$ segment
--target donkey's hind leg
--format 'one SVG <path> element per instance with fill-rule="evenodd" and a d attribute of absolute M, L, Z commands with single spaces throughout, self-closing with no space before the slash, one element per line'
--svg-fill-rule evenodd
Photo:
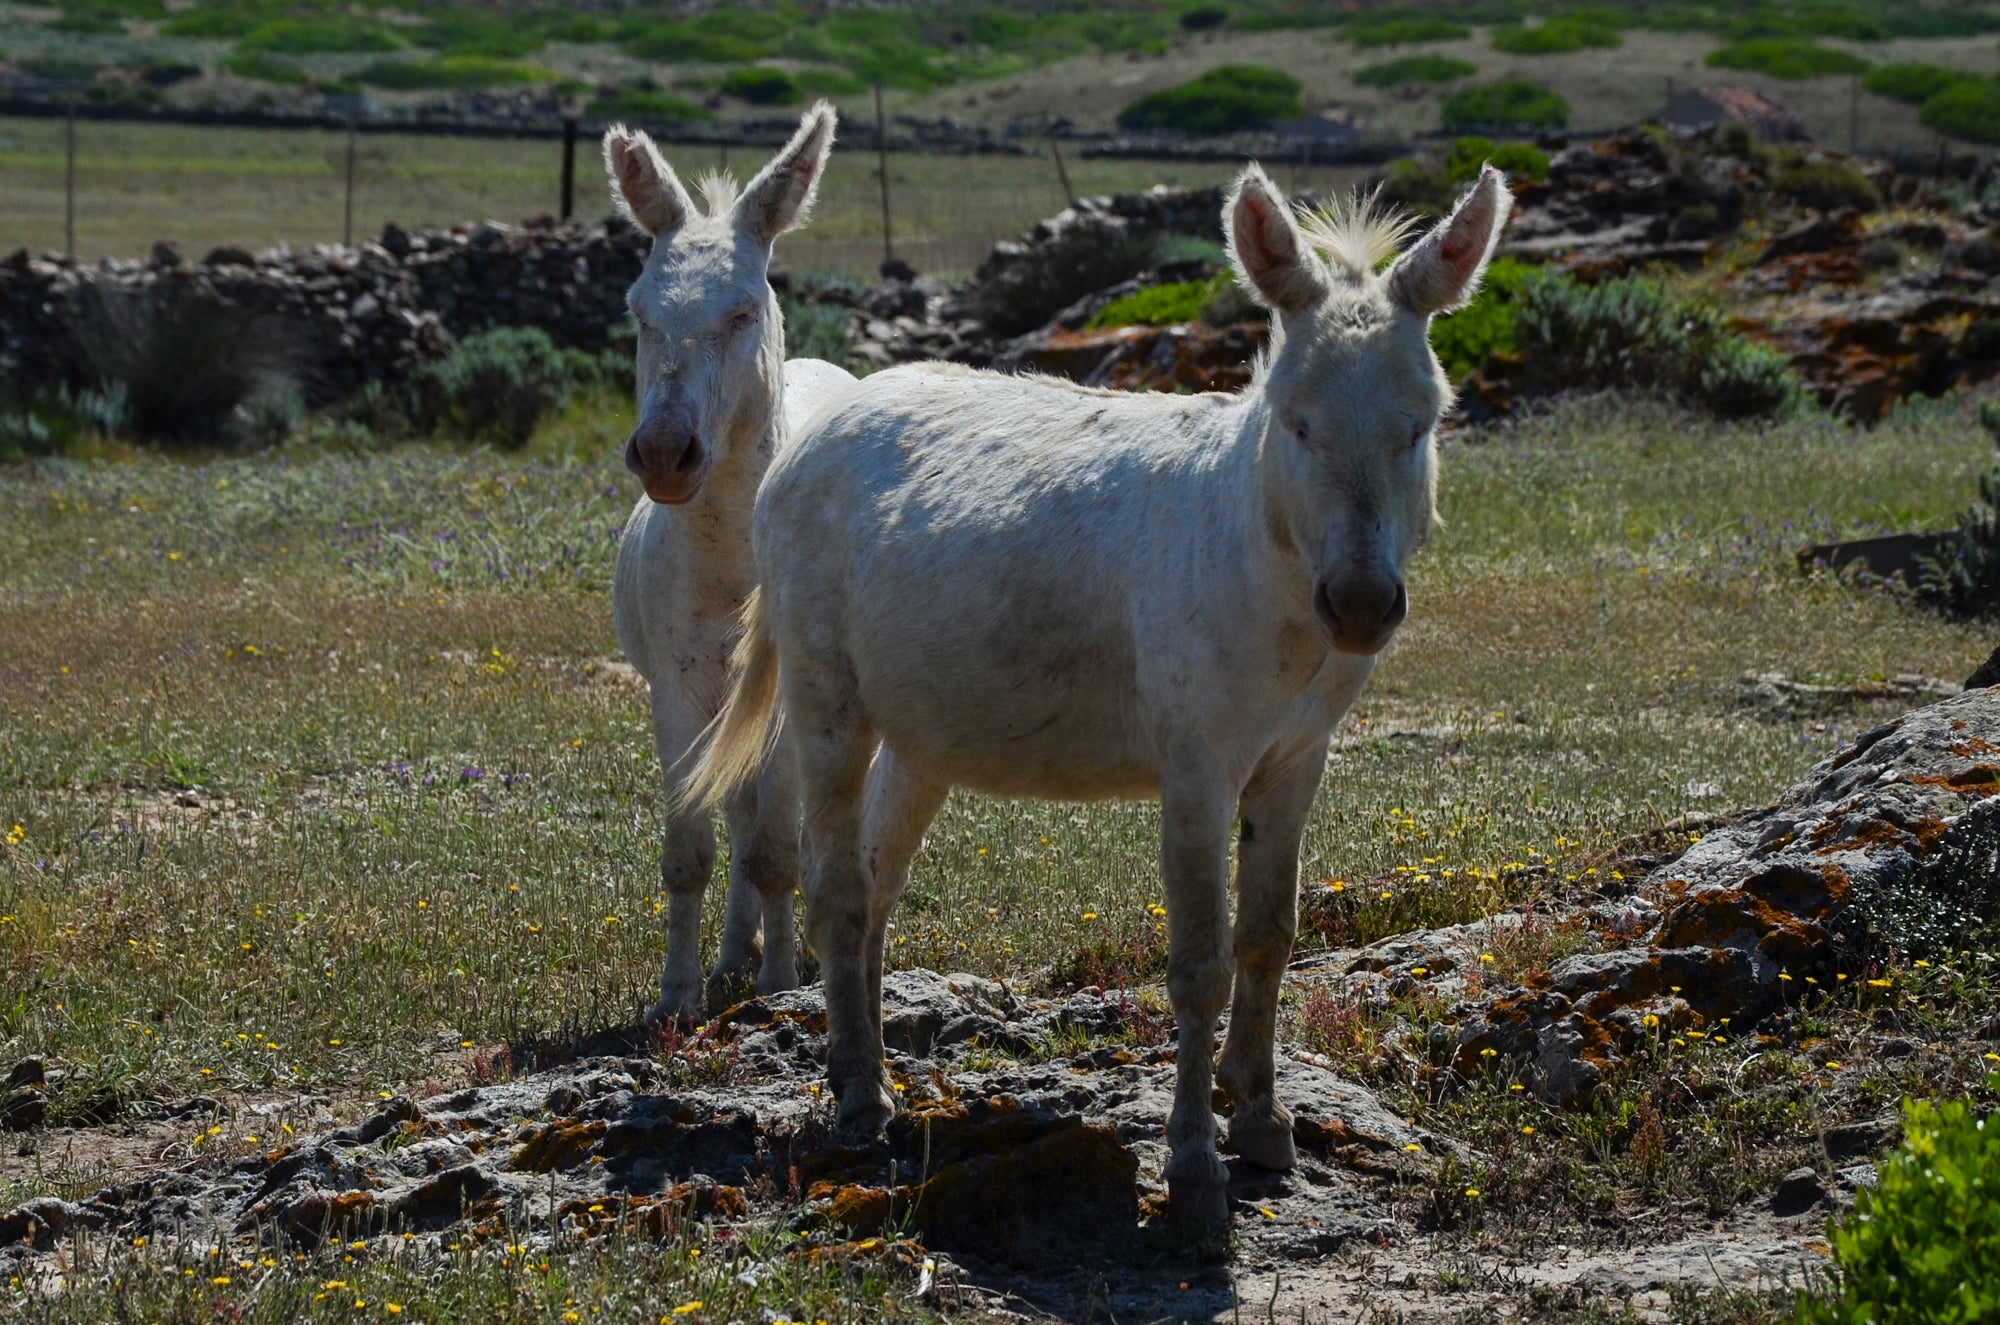
<path fill-rule="evenodd" d="M 661 979 L 661 997 L 648 1015 L 648 1021 L 700 1018 L 701 1010 L 700 926 L 705 895 L 714 864 L 715 844 L 711 818 L 705 811 L 675 812 L 667 823 L 660 871 L 668 902 L 667 954 Z M 705 721 L 674 688 L 656 682 L 651 689 L 651 703 L 656 744 L 670 800 L 676 788 L 677 765 L 701 732 Z"/>
<path fill-rule="evenodd" d="M 896 1110 L 884 1062 L 878 1014 L 870 1008 L 866 947 L 871 934 L 871 879 L 861 848 L 863 799 L 875 734 L 861 711 L 851 670 L 845 659 L 811 658 L 783 676 L 783 695 L 789 738 L 796 752 L 809 869 L 804 889 L 806 935 L 820 962 L 828 1021 L 827 1072 L 838 1106 L 838 1132 L 843 1143 L 864 1144 L 876 1138 Z"/>
<path fill-rule="evenodd" d="M 872 881 L 870 928 L 867 949 L 869 1003 L 878 1037 L 882 1026 L 882 986 L 887 924 L 908 881 L 910 865 L 927 829 L 944 802 L 949 788 L 917 775 L 885 742 L 880 748 L 869 775 L 864 814 L 864 847 Z"/>
<path fill-rule="evenodd" d="M 789 749 L 779 748 L 766 759 L 754 780 L 730 796 L 724 808 L 731 846 L 728 902 L 721 950 L 708 985 L 711 1011 L 749 994 L 754 970 L 756 994 L 774 994 L 799 987 L 793 899 L 799 886 L 797 805 L 795 769 Z"/>
<path fill-rule="evenodd" d="M 1302 832 L 1325 762 L 1325 744 L 1320 742 L 1283 768 L 1257 770 L 1239 804 L 1238 902 L 1234 934 L 1235 990 L 1229 1028 L 1216 1076 L 1234 1105 L 1225 1146 L 1246 1160 L 1274 1169 L 1289 1169 L 1297 1162 L 1290 1113 L 1274 1096 L 1274 1039 L 1278 996 L 1296 932 L 1298 862 Z"/>

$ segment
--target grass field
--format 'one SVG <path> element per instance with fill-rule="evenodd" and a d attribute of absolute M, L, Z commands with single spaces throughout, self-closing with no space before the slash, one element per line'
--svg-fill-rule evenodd
<path fill-rule="evenodd" d="M 122 453 L 0 471 L 0 1064 L 39 1053 L 59 1072 L 51 1121 L 109 1120 L 196 1093 L 238 1101 L 313 1093 L 352 1104 L 392 1090 L 446 1088 L 491 1071 L 494 1045 L 578 1038 L 629 1022 L 651 1003 L 664 934 L 656 860 L 661 789 L 640 689 L 616 665 L 606 584 L 631 490 L 615 458 L 624 406 L 604 400 L 573 409 L 520 457 L 416 446 L 369 454 L 287 453 L 196 462 Z M 1341 737 L 1307 835 L 1307 877 L 1376 880 L 1343 921 L 1348 944 L 1560 893 L 1566 865 L 1671 820 L 1765 801 L 1874 715 L 1779 721 L 1742 705 L 1737 678 L 1748 671 L 1845 681 L 1909 672 L 1959 679 L 1988 651 L 1987 632 L 1872 593 L 1798 576 L 1791 554 L 1807 538 L 1938 525 L 1954 517 L 1991 453 L 1966 407 L 1929 408 L 1865 433 L 1819 417 L 1760 427 L 1714 426 L 1653 404 L 1584 399 L 1514 424 L 1450 438 L 1443 451 L 1442 529 L 1414 567 L 1412 618 Z M 893 930 L 891 964 L 999 975 L 1032 989 L 1049 971 L 1157 970 L 1157 813 L 1149 806 L 1020 804 L 956 796 L 932 832 Z M 206 1320 L 225 1295 L 253 1320 L 350 1319 L 394 1301 L 426 1320 L 549 1320 L 580 1304 L 615 1319 L 704 1299 L 719 1320 L 774 1300 L 701 1269 L 699 1229 L 669 1249 L 558 1247 L 537 1267 L 480 1254 L 446 1264 L 333 1250 L 231 1270 L 184 1248 L 151 1257 L 86 1247 L 70 1292 L 15 1298 L 27 1318 L 84 1322 L 124 1295 L 151 1319 Z M 1507 1237 L 1525 1236 L 1559 1196 L 1574 1219 L 1629 1204 L 1629 1157 L 1611 1152 L 1596 1116 L 1540 1118 L 1543 1140 L 1518 1154 Z M 1807 1105 L 1743 1116 L 1701 1094 L 1645 1200 L 1730 1203 L 1768 1178 L 1745 1135 L 1814 1136 Z M 820 1268 L 774 1287 L 834 1318 L 926 1318 L 875 1264 Z M 136 1156 L 0 1155 L 0 1210 L 32 1195 L 88 1193 Z M 1287 1033 L 1365 1075 L 1375 1032 L 1313 1004 L 1291 1006 Z M 1459 1135 L 1515 1136 L 1522 1102 L 1478 1093 L 1453 1103 L 1405 1102 Z M 1673 1066 L 1692 1080 L 1740 1070 L 1719 1060 Z M 1924 1089 L 1887 1069 L 1872 1091 Z"/>
<path fill-rule="evenodd" d="M 85 121 L 79 125 L 78 254 L 86 259 L 143 256 L 156 239 L 176 237 L 192 259 L 221 243 L 258 247 L 287 242 L 296 247 L 342 239 L 345 137 L 337 132 L 227 129 Z M 510 222 L 557 210 L 561 144 L 551 141 L 369 134 L 361 139 L 354 223 L 357 240 L 373 238 L 384 224 L 447 226 L 483 216 Z M 889 162 L 897 252 L 926 273 L 969 275 L 995 242 L 1063 208 L 1065 201 L 1052 160 L 1041 157 L 971 157 L 895 154 Z M 0 252 L 60 250 L 63 244 L 64 125 L 58 120 L 0 118 Z M 782 241 L 779 259 L 798 270 L 834 271 L 871 278 L 882 255 L 879 188 L 872 154 L 836 148 L 811 227 Z M 1084 194 L 1225 181 L 1230 165 L 1071 160 L 1067 162 L 1073 187 Z M 686 179 L 722 164 L 747 177 L 769 154 L 707 147 L 678 149 L 663 137 L 668 158 Z M 585 144 L 578 161 L 577 211 L 586 218 L 609 212 L 609 196 L 594 149 Z M 1319 168 L 1279 172 L 1287 188 L 1343 189 L 1359 175 L 1354 170 Z"/>

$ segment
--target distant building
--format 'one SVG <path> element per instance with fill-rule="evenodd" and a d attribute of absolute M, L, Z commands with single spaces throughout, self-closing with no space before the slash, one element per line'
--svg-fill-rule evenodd
<path fill-rule="evenodd" d="M 1802 123 L 1784 108 L 1758 92 L 1742 87 L 1703 87 L 1685 89 L 1673 95 L 1661 113 L 1662 122 L 1675 127 L 1693 128 L 1733 121 L 1745 124 L 1764 140 L 1774 142 L 1798 142 L 1810 140 L 1810 136 Z"/>

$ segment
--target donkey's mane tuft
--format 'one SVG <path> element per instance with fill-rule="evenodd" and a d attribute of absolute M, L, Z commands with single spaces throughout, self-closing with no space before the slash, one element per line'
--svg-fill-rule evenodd
<path fill-rule="evenodd" d="M 1299 218 L 1301 231 L 1308 244 L 1352 279 L 1364 279 L 1383 261 L 1392 256 L 1422 225 L 1421 218 L 1404 209 L 1380 201 L 1381 187 L 1364 194 L 1358 190 L 1319 209 L 1304 210 Z"/>
<path fill-rule="evenodd" d="M 728 214 L 737 202 L 741 188 L 733 175 L 717 170 L 706 170 L 696 178 L 696 185 L 703 195 L 706 214 L 711 218 L 719 218 Z"/>

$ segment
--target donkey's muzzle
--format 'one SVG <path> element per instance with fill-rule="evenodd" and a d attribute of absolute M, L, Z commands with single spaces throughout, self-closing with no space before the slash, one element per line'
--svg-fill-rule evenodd
<path fill-rule="evenodd" d="M 708 452 L 698 435 L 690 430 L 648 428 L 643 425 L 632 433 L 625 448 L 624 458 L 626 469 L 640 479 L 649 497 L 659 504 L 676 505 L 690 501 L 699 491 L 706 473 Z"/>
<path fill-rule="evenodd" d="M 1400 578 L 1375 575 L 1359 575 L 1320 580 L 1315 587 L 1314 612 L 1327 634 L 1329 643 L 1339 652 L 1357 655 L 1372 655 L 1383 649 L 1407 615 L 1408 603 L 1406 588 Z"/>

